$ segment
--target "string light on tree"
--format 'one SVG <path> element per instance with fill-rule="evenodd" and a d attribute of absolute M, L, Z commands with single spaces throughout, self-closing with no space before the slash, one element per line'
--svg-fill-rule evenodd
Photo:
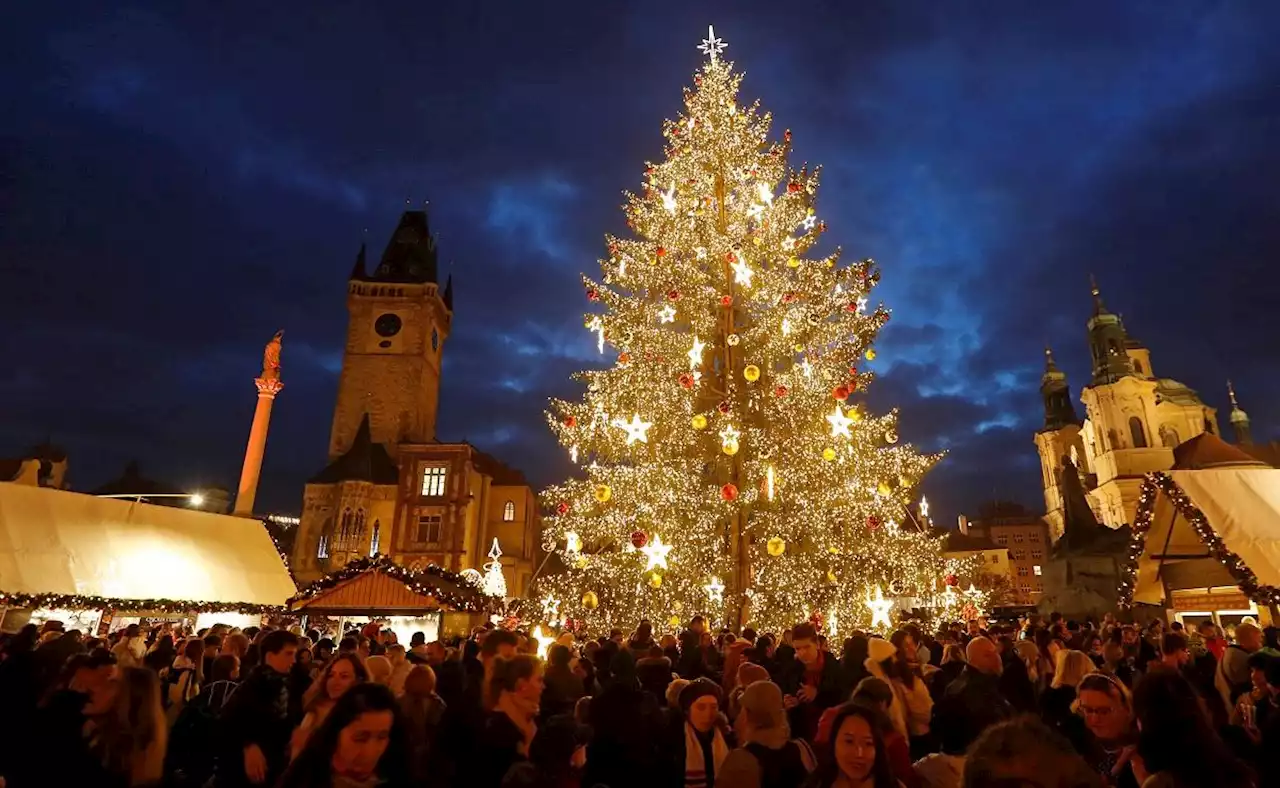
<path fill-rule="evenodd" d="M 679 610 L 707 610 L 709 577 L 721 579 L 725 624 L 780 632 L 820 611 L 847 631 L 870 627 L 867 590 L 901 579 L 906 587 L 925 589 L 945 572 L 940 541 L 921 531 L 880 526 L 902 517 L 906 493 L 938 459 L 898 440 L 897 412 L 873 413 L 846 400 L 864 391 L 872 376 L 857 372 L 887 314 L 864 307 L 881 278 L 872 260 L 842 261 L 839 250 L 820 252 L 815 246 L 827 228 L 816 219 L 820 169 L 789 165 L 791 133 L 772 133 L 770 115 L 739 91 L 744 77 L 720 57 L 725 45 L 710 28 L 701 48 L 706 57 L 685 94 L 680 114 L 663 124 L 664 157 L 644 166 L 644 189 L 625 198 L 626 235 L 607 236 L 599 280 L 583 279 L 593 313 L 628 360 L 578 373 L 586 391 L 577 399 L 552 401 L 546 420 L 559 439 L 591 460 L 575 476 L 545 490 L 544 548 L 559 554 L 568 571 L 539 575 L 538 593 L 564 600 L 563 614 L 593 633 L 634 626 L 642 618 L 665 623 Z M 651 533 L 658 522 L 668 539 L 632 546 L 632 533 Z M 567 550 L 565 532 L 579 534 L 591 555 Z M 662 546 L 665 564 L 637 561 Z M 595 495 L 602 484 L 613 492 L 606 504 Z M 617 273 L 622 260 L 629 262 L 624 279 Z M 832 527 L 875 522 L 877 527 Z"/>
<path fill-rule="evenodd" d="M 552 633 L 544 632 L 542 626 L 538 624 L 530 635 L 537 642 L 537 656 L 544 660 L 547 658 L 550 646 L 554 645 L 556 641 L 556 637 Z"/>
<path fill-rule="evenodd" d="M 490 561 L 484 565 L 485 572 L 483 590 L 485 594 L 495 597 L 506 597 L 507 588 L 500 559 L 502 555 L 498 539 L 494 538 L 491 548 L 488 554 Z"/>

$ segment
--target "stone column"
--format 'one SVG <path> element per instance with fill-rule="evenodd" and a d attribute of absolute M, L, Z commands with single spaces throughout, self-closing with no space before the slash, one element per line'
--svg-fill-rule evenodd
<path fill-rule="evenodd" d="M 258 397 L 243 465 L 233 514 L 239 516 L 252 516 L 269 426 L 270 417 L 275 397 L 284 386 L 280 378 L 280 360 L 281 332 L 276 334 L 265 348 L 262 375 L 255 379 Z"/>

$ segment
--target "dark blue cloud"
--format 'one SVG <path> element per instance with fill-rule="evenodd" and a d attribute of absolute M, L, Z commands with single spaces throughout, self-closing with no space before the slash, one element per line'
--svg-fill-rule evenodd
<path fill-rule="evenodd" d="M 848 258 L 874 256 L 885 271 L 879 296 L 892 308 L 869 401 L 877 409 L 900 406 L 905 438 L 949 455 L 924 484 L 941 516 L 997 494 L 1039 504 L 1032 433 L 1040 421 L 1041 347 L 1051 342 L 1077 388 L 1086 378 L 1087 273 L 1097 273 L 1110 304 L 1152 349 L 1158 373 L 1184 380 L 1220 406 L 1231 376 L 1264 435 L 1280 430 L 1280 354 L 1271 320 L 1280 292 L 1275 184 L 1280 181 L 1280 52 L 1273 45 L 1280 7 L 1257 2 L 932 3 L 921 0 L 797 6 L 752 2 L 689 5 L 671 0 L 619 10 L 607 4 L 559 3 L 553 9 L 491 4 L 288 4 L 205 12 L 177 5 L 27 4 L 7 19 L 0 133 L 0 251 L 6 355 L 0 374 L 0 443 L 15 450 L 48 434 L 71 448 L 74 480 L 85 487 L 109 477 L 131 456 L 176 481 L 235 483 L 262 341 L 284 326 L 286 388 L 276 407 L 262 495 L 267 505 L 296 509 L 302 481 L 323 462 L 342 346 L 344 278 L 363 237 L 376 254 L 403 206 L 428 200 L 447 271 L 455 276 L 457 314 L 445 366 L 441 434 L 478 443 L 548 481 L 567 467 L 540 418 L 546 396 L 573 394 L 569 373 L 601 362 L 583 322 L 579 272 L 594 272 L 604 232 L 622 232 L 621 191 L 638 186 L 644 161 L 661 157 L 660 119 L 677 113 L 707 21 L 715 21 L 754 96 L 795 134 L 795 159 L 825 166 L 819 209 Z"/>

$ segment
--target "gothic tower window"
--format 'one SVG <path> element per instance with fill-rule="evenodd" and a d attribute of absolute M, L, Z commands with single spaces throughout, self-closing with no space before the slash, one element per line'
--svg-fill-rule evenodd
<path fill-rule="evenodd" d="M 515 519 L 515 506 L 514 502 L 509 500 L 505 503 L 503 511 L 503 522 L 513 522 Z"/>
<path fill-rule="evenodd" d="M 327 559 L 329 556 L 329 536 L 326 534 L 321 534 L 318 540 L 317 552 L 316 555 L 318 559 Z"/>
<path fill-rule="evenodd" d="M 1135 448 L 1147 448 L 1148 444 L 1144 429 L 1140 418 L 1136 416 L 1132 416 L 1128 421 L 1132 443 Z"/>
<path fill-rule="evenodd" d="M 356 511 L 355 520 L 355 524 L 352 539 L 352 549 L 354 549 L 362 543 L 365 530 L 365 514 L 363 509 Z"/>
<path fill-rule="evenodd" d="M 1107 430 L 1107 450 L 1110 451 L 1118 450 L 1122 447 L 1120 441 L 1117 431 L 1113 428 Z"/>
<path fill-rule="evenodd" d="M 371 557 L 376 555 L 379 553 L 380 543 L 380 521 L 375 520 L 372 529 L 370 549 L 369 553 Z"/>
<path fill-rule="evenodd" d="M 343 512 L 338 530 L 337 537 L 332 547 L 337 551 L 341 552 L 350 549 L 350 545 L 353 535 L 354 519 L 354 515 L 351 509 L 347 508 Z"/>

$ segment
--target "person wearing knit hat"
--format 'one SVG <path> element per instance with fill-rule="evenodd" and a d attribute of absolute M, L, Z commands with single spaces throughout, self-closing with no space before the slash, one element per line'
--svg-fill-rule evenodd
<path fill-rule="evenodd" d="M 741 708 L 734 721 L 734 728 L 739 740 L 739 748 L 733 750 L 725 760 L 718 777 L 719 784 L 741 788 L 760 788 L 767 773 L 773 785 L 800 785 L 816 767 L 816 757 L 807 743 L 799 739 L 792 739 L 781 689 L 770 680 L 754 681 L 744 689 L 741 699 Z"/>
<path fill-rule="evenodd" d="M 679 707 L 683 715 L 683 752 L 678 753 L 677 765 L 683 771 L 683 785 L 687 788 L 715 788 L 717 775 L 729 753 L 729 748 L 719 725 L 722 694 L 719 685 L 708 679 L 700 678 L 692 681 L 680 691 L 678 698 Z"/>
<path fill-rule="evenodd" d="M 730 720 L 736 720 L 741 709 L 741 697 L 747 686 L 758 681 L 769 681 L 771 678 L 767 670 L 763 666 L 750 662 L 743 662 L 738 667 L 735 684 L 729 695 L 727 703 L 727 715 Z"/>

